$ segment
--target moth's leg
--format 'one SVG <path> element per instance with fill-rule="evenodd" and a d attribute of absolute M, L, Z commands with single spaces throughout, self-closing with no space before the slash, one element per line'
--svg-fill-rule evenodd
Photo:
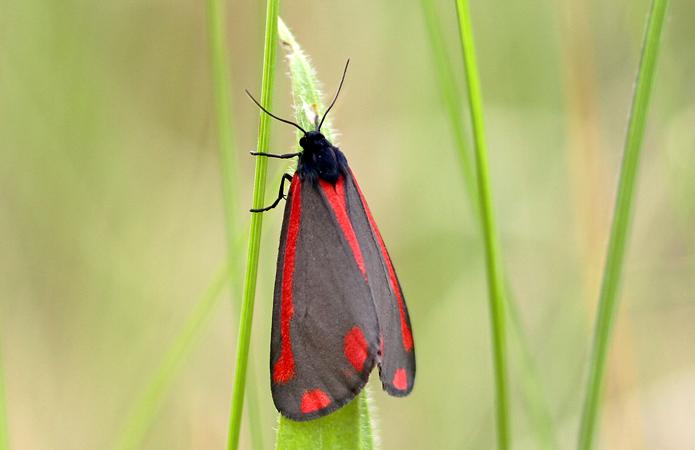
<path fill-rule="evenodd" d="M 277 154 L 258 152 L 250 152 L 251 155 L 256 156 L 264 156 L 273 158 L 284 159 L 289 159 L 300 155 L 301 153 L 302 152 L 295 153 L 281 154 Z"/>
<path fill-rule="evenodd" d="M 288 174 L 284 174 L 281 181 L 279 192 L 277 199 L 270 205 L 264 208 L 256 209 L 250 209 L 250 211 L 255 213 L 268 211 L 276 207 L 280 201 L 286 197 L 284 194 L 284 185 L 286 180 L 292 182 L 292 176 Z"/>

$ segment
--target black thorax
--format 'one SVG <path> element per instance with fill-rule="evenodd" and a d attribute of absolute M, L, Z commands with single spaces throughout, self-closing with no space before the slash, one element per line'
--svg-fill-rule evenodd
<path fill-rule="evenodd" d="M 303 150 L 299 156 L 297 171 L 302 180 L 308 180 L 314 185 L 320 178 L 333 184 L 336 183 L 340 175 L 346 176 L 348 172 L 347 160 L 341 151 L 337 147 L 333 145 L 318 131 L 309 131 L 300 139 L 299 143 Z"/>

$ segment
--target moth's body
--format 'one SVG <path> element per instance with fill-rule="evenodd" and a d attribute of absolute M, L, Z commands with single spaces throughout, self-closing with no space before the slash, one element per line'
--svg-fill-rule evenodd
<path fill-rule="evenodd" d="M 393 396 L 407 396 L 413 388 L 415 375 L 414 344 L 410 321 L 403 294 L 391 260 L 368 206 L 343 153 L 320 133 L 320 129 L 327 112 L 314 131 L 306 131 L 298 125 L 273 115 L 256 102 L 266 113 L 301 130 L 303 134 L 299 141 L 302 152 L 282 155 L 259 153 L 253 155 L 286 159 L 298 157 L 296 174 L 283 176 L 278 197 L 269 207 L 251 210 L 261 212 L 274 208 L 284 197 L 284 181 L 291 181 L 285 208 L 279 247 L 273 304 L 270 360 L 271 388 L 275 405 L 282 415 L 294 420 L 303 421 L 325 416 L 351 401 L 364 387 L 374 366 L 378 366 L 383 389 Z"/>
<path fill-rule="evenodd" d="M 386 248 L 362 193 L 343 153 L 319 132 L 309 132 L 299 140 L 303 151 L 299 154 L 296 174 L 287 177 L 291 182 L 286 204 L 278 254 L 271 333 L 271 388 L 276 407 L 285 417 L 301 421 L 322 417 L 339 408 L 354 398 L 365 385 L 374 366 L 378 366 L 383 388 L 393 396 L 405 396 L 412 390 L 415 376 L 415 355 L 410 321 L 401 288 Z"/>

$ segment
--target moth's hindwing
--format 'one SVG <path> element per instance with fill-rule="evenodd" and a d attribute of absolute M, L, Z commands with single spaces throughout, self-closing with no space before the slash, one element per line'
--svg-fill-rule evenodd
<path fill-rule="evenodd" d="M 378 355 L 381 382 L 384 388 L 391 396 L 407 396 L 413 388 L 416 368 L 413 335 L 409 316 L 403 293 L 389 254 L 364 197 L 351 171 L 346 184 L 347 202 L 350 216 L 363 253 L 380 328 L 380 349 Z"/>

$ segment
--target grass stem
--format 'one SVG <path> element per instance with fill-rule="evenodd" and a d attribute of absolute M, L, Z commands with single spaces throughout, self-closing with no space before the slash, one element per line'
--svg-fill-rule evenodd
<path fill-rule="evenodd" d="M 452 130 L 464 184 L 469 198 L 473 200 L 476 196 L 476 185 L 475 174 L 472 161 L 472 157 L 468 148 L 467 139 L 464 127 L 464 118 L 459 100 L 461 97 L 457 86 L 456 79 L 445 44 L 445 39 L 442 32 L 442 25 L 437 13 L 435 2 L 431 0 L 421 0 L 421 6 L 434 61 L 434 73 L 436 74 L 442 101 L 446 109 Z M 478 206 L 472 200 L 470 204 L 474 210 Z M 474 214 L 479 215 L 476 209 Z"/>
<path fill-rule="evenodd" d="M 622 164 L 600 295 L 586 391 L 577 447 L 580 450 L 589 450 L 593 448 L 597 426 L 602 388 L 609 342 L 617 308 L 618 293 L 630 223 L 635 185 L 650 98 L 654 81 L 654 74 L 668 0 L 653 0 L 644 37 L 626 137 Z"/>
<path fill-rule="evenodd" d="M 467 139 L 464 129 L 463 116 L 458 99 L 460 98 L 452 65 L 452 59 L 447 53 L 442 23 L 436 8 L 435 2 L 431 0 L 420 0 L 434 60 L 434 66 L 441 95 L 450 119 L 461 166 L 461 172 L 475 219 L 480 221 L 480 212 L 476 200 L 477 194 L 475 174 L 467 147 Z M 508 315 L 510 319 L 510 329 L 514 334 L 520 350 L 521 368 L 521 388 L 524 401 L 528 409 L 539 448 L 549 450 L 558 449 L 558 439 L 555 432 L 552 416 L 542 385 L 540 378 L 521 320 L 509 283 L 507 278 L 505 285 Z"/>
<path fill-rule="evenodd" d="M 371 450 L 374 446 L 374 431 L 369 411 L 369 395 L 366 388 L 353 401 L 339 410 L 327 416 L 307 422 L 296 422 L 280 416 L 275 447 L 279 450 L 298 450 L 316 447 L 319 442 L 322 448 L 338 448 L 346 450 Z M 324 111 L 318 79 L 315 71 L 301 47 L 283 21 L 278 21 L 278 35 L 287 55 L 293 98 L 296 121 L 305 129 L 314 129 L 313 118 L 306 113 L 315 107 L 317 111 Z M 321 131 L 331 140 L 334 133 L 328 117 Z"/>
<path fill-rule="evenodd" d="M 518 383 L 529 422 L 532 426 L 539 450 L 556 450 L 560 448 L 559 441 L 555 428 L 555 423 L 537 364 L 528 346 L 528 339 L 524 331 L 520 312 L 512 291 L 507 282 L 505 292 L 507 301 L 506 305 L 509 321 L 509 330 L 512 336 L 511 341 L 517 344 L 521 367 L 521 372 Z"/>
<path fill-rule="evenodd" d="M 224 203 L 226 235 L 229 255 L 233 254 L 234 239 L 238 234 L 237 219 L 238 205 L 235 187 L 233 183 L 237 180 L 236 154 L 234 146 L 234 138 L 232 124 L 229 63 L 228 58 L 227 33 L 225 0 L 208 0 L 208 26 L 210 51 L 211 73 L 213 85 L 213 95 L 217 124 L 216 128 L 218 144 L 220 150 Z M 234 273 L 236 268 L 235 259 L 230 257 L 230 262 L 235 263 L 229 267 L 230 274 Z"/>
<path fill-rule="evenodd" d="M 239 313 L 239 304 L 235 302 L 239 297 L 237 290 L 241 285 L 241 268 L 239 263 L 240 247 L 238 238 L 240 234 L 238 190 L 234 183 L 238 180 L 237 159 L 232 123 L 232 100 L 230 84 L 230 66 L 228 58 L 228 33 L 226 0 L 208 0 L 208 24 L 211 70 L 214 103 L 217 122 L 217 142 L 220 154 L 227 249 L 228 273 L 230 288 L 230 296 L 235 306 L 234 310 Z M 256 448 L 263 448 L 262 436 L 255 385 L 255 370 L 253 364 L 248 369 L 251 376 L 247 387 L 248 405 L 247 411 L 249 420 L 252 446 Z"/>
<path fill-rule="evenodd" d="M 232 395 L 227 448 L 231 450 L 236 450 L 238 446 L 246 380 L 249 350 L 255 297 L 263 216 L 262 214 L 252 214 L 250 227 L 247 256 L 247 262 L 244 283 L 236 352 L 236 361 Z M 277 46 L 277 23 L 279 8 L 279 0 L 266 0 L 266 10 L 263 67 L 261 87 L 261 104 L 267 109 L 272 109 L 272 89 L 275 72 L 275 58 Z M 267 171 L 267 158 L 256 158 L 253 194 L 253 208 L 261 208 L 264 202 Z M 257 152 L 267 152 L 270 135 L 270 117 L 260 111 Z"/>
<path fill-rule="evenodd" d="M 476 160 L 479 204 L 485 247 L 491 323 L 495 378 L 497 443 L 500 450 L 510 449 L 510 430 L 507 370 L 505 299 L 505 293 L 497 233 L 494 217 L 484 126 L 481 92 L 477 66 L 469 8 L 467 0 L 456 0 L 460 37 L 467 83 L 469 105 L 471 113 Z"/>

